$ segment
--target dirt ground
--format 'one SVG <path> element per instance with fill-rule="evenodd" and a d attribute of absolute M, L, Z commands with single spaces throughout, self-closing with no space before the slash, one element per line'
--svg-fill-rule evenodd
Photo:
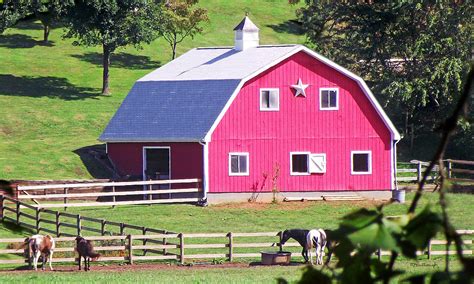
<path fill-rule="evenodd" d="M 108 272 L 136 271 L 159 270 L 174 270 L 178 271 L 183 270 L 194 270 L 211 269 L 234 268 L 242 268 L 242 269 L 255 267 L 257 266 L 261 266 L 261 264 L 237 263 L 215 264 L 208 263 L 189 265 L 163 264 L 159 264 L 143 263 L 130 265 L 128 264 L 95 264 L 91 263 L 91 271 Z M 78 267 L 75 265 L 53 266 L 54 270 L 53 271 L 49 270 L 49 267 L 43 272 L 40 267 L 36 273 L 72 273 L 78 271 Z M 25 267 L 21 267 L 21 268 L 5 270 L 0 270 L 0 275 L 5 274 L 12 274 L 30 272 L 35 272 Z M 303 265 L 302 263 L 291 263 L 290 266 L 298 266 Z"/>

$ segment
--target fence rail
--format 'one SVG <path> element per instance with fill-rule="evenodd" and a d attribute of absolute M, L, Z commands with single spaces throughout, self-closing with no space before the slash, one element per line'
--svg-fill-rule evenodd
<path fill-rule="evenodd" d="M 45 208 L 107 206 L 150 204 L 177 203 L 191 203 L 199 202 L 200 185 L 201 179 L 176 179 L 174 180 L 163 180 L 120 182 L 86 183 L 64 184 L 25 185 L 18 185 L 17 190 L 17 199 L 24 200 L 33 200 L 36 204 L 31 207 Z M 111 197 L 112 201 L 98 202 L 81 202 L 71 203 L 69 199 L 76 198 L 74 199 L 100 198 L 102 197 Z M 185 184 L 191 184 L 195 186 L 186 186 L 182 188 L 160 189 L 154 189 L 153 186 L 160 186 L 183 185 Z M 135 197 L 143 195 L 143 200 L 133 200 L 117 201 L 115 197 Z M 101 190 L 107 187 L 111 188 L 111 192 L 79 192 L 85 190 L 90 190 L 94 188 Z M 195 197 L 189 197 L 171 198 L 171 194 L 184 194 L 195 193 Z M 138 190 L 116 191 L 117 188 L 124 187 L 138 187 L 143 187 L 143 190 Z M 42 199 L 53 200 L 61 199 L 63 203 L 49 203 L 45 204 L 38 202 Z M 47 190 L 63 190 L 63 193 L 48 193 Z M 162 196 L 168 194 L 168 198 L 156 198 L 156 196 Z M 74 192 L 68 190 L 73 188 Z M 35 194 L 39 191 L 42 193 Z"/>
<path fill-rule="evenodd" d="M 444 163 L 443 165 L 446 171 L 447 178 L 451 181 L 458 182 L 474 182 L 474 161 L 456 160 L 448 159 L 443 161 Z M 426 162 L 414 160 L 407 163 L 399 163 L 404 164 L 409 168 L 397 168 L 397 182 L 420 182 L 430 162 Z M 438 179 L 439 175 L 439 167 L 435 166 L 428 177 L 428 181 L 434 182 Z"/>

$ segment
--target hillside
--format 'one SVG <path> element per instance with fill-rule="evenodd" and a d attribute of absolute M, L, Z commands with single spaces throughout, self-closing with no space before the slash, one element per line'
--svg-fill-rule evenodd
<path fill-rule="evenodd" d="M 42 28 L 39 22 L 28 21 L 19 23 L 15 28 L 8 29 L 0 38 L 0 103 L 2 107 L 0 123 L 0 179 L 57 179 L 107 177 L 107 173 L 98 168 L 89 154 L 90 148 L 99 151 L 105 148 L 96 140 L 136 80 L 152 70 L 169 61 L 171 54 L 166 42 L 159 40 L 138 50 L 131 47 L 119 50 L 112 58 L 111 79 L 112 96 L 101 96 L 100 92 L 102 73 L 100 48 L 77 47 L 72 45 L 72 40 L 62 40 L 62 27 L 56 27 L 52 30 L 49 44 L 42 44 Z M 210 23 L 206 24 L 203 34 L 198 35 L 193 39 L 186 39 L 178 48 L 178 55 L 192 48 L 200 46 L 220 46 L 233 44 L 233 28 L 242 18 L 246 11 L 250 11 L 251 19 L 261 28 L 260 35 L 262 44 L 282 43 L 304 43 L 304 37 L 293 22 L 296 7 L 288 5 L 286 0 L 245 1 L 201 0 L 201 6 L 209 10 Z"/>

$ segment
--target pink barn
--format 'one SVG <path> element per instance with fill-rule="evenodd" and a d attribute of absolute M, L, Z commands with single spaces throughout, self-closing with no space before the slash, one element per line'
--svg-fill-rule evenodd
<path fill-rule="evenodd" d="M 366 84 L 361 78 L 326 58 L 301 45 L 259 45 L 258 28 L 246 17 L 235 29 L 235 47 L 195 48 L 138 80 L 100 137 L 101 141 L 106 142 L 108 155 L 120 172 L 146 179 L 167 178 L 201 178 L 203 182 L 203 197 L 211 202 L 245 200 L 255 192 L 262 192 L 259 197 L 269 197 L 273 187 L 277 187 L 282 196 L 317 196 L 327 191 L 361 192 L 377 192 L 388 195 L 395 187 L 396 144 L 401 137 Z"/>

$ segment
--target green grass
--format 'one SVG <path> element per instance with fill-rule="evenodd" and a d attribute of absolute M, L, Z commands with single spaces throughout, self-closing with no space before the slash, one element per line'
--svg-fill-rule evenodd
<path fill-rule="evenodd" d="M 98 137 L 136 80 L 168 61 L 171 55 L 169 46 L 162 39 L 144 46 L 142 50 L 137 50 L 132 47 L 121 49 L 112 57 L 111 80 L 112 96 L 100 96 L 102 72 L 99 47 L 78 47 L 72 45 L 72 40 L 62 40 L 62 28 L 54 28 L 50 36 L 51 44 L 42 45 L 42 28 L 39 22 L 21 22 L 16 27 L 7 30 L 0 38 L 0 106 L 2 106 L 0 124 L 0 179 L 55 179 L 107 177 L 80 149 L 98 144 Z M 295 6 L 288 5 L 286 0 L 257 2 L 248 0 L 229 1 L 215 0 L 202 0 L 200 5 L 209 10 L 210 23 L 205 24 L 204 32 L 193 39 L 189 38 L 178 46 L 178 55 L 192 48 L 200 46 L 228 46 L 233 44 L 233 29 L 243 17 L 246 10 L 250 10 L 250 16 L 260 28 L 261 44 L 284 43 L 304 43 L 304 37 L 290 20 L 295 18 Z"/>
<path fill-rule="evenodd" d="M 199 269 L 193 268 L 177 269 L 174 267 L 167 269 L 162 267 L 158 270 L 140 270 L 136 271 L 132 270 L 118 271 L 94 271 L 94 266 L 92 271 L 87 273 L 72 271 L 63 271 L 59 273 L 53 273 L 31 272 L 27 271 L 19 273 L 0 273 L 0 277 L 3 283 L 21 283 L 25 282 L 44 283 L 112 283 L 128 283 L 132 282 L 139 283 L 276 283 L 276 279 L 281 277 L 293 283 L 300 279 L 305 266 L 300 265 L 296 266 L 283 266 L 267 267 L 257 266 L 229 268 L 215 268 Z M 406 271 L 408 275 L 396 279 L 393 283 L 397 283 L 410 275 L 418 274 L 435 270 L 438 271 L 443 271 L 443 262 L 442 258 L 438 257 L 432 260 L 428 260 L 416 262 L 412 260 L 397 262 L 396 269 L 401 269 Z M 457 261 L 451 261 L 451 269 L 455 271 L 461 268 Z"/>
<path fill-rule="evenodd" d="M 188 233 L 197 232 L 250 232 L 277 231 L 289 228 L 311 228 L 316 227 L 335 228 L 340 221 L 341 217 L 363 206 L 373 208 L 374 204 L 370 202 L 309 202 L 303 203 L 257 204 L 232 204 L 203 207 L 188 205 L 121 206 L 112 209 L 108 207 L 94 208 L 70 208 L 68 212 L 81 214 L 88 217 L 104 218 L 108 220 L 152 227 Z M 107 282 L 114 281 L 118 282 L 137 281 L 141 283 L 150 282 L 171 283 L 169 282 L 204 283 L 231 282 L 238 283 L 273 282 L 275 278 L 282 276 L 291 281 L 296 281 L 301 275 L 301 266 L 278 267 L 220 268 L 212 268 L 200 270 L 186 269 L 177 271 L 174 263 L 169 269 L 145 270 L 140 272 L 122 271 L 112 273 L 101 271 L 89 273 L 64 272 L 51 274 L 46 274 L 25 272 L 20 274 L 0 275 L 3 281 L 11 282 L 20 280 L 27 282 L 33 281 L 41 283 L 46 281 L 55 282 L 71 282 L 90 281 Z M 474 222 L 471 217 L 474 207 L 474 196 L 469 194 L 453 194 L 448 194 L 450 216 L 456 228 L 463 229 L 474 229 Z M 429 261 L 423 255 L 418 262 L 401 257 L 396 267 L 405 270 L 411 275 L 431 271 L 443 271 L 443 257 L 437 257 Z M 3 223 L 0 227 L 0 238 L 23 237 L 32 234 L 26 230 L 19 230 L 14 226 L 7 227 Z M 407 204 L 392 204 L 385 207 L 385 212 L 389 215 L 404 214 L 414 194 L 407 194 Z M 419 208 L 423 208 L 429 203 L 437 209 L 438 193 L 427 193 L 421 201 Z M 300 262 L 299 248 L 287 248 L 294 253 L 294 261 Z M 220 239 L 200 239 L 200 243 L 226 242 Z M 460 268 L 459 263 L 452 256 L 451 269 L 456 270 Z M 268 240 L 246 238 L 236 242 L 259 242 Z M 247 249 L 238 252 L 255 252 L 255 249 Z M 240 261 L 259 261 L 256 259 L 246 260 L 238 259 Z M 225 251 L 212 251 L 212 253 L 225 253 Z M 15 266 L 2 266 L 4 270 Z M 188 239 L 187 243 L 199 241 Z M 203 253 L 195 250 L 192 253 Z M 443 249 L 442 245 L 435 249 Z M 82 225 L 89 225 L 85 221 Z M 138 233 L 131 231 L 127 233 Z"/>

